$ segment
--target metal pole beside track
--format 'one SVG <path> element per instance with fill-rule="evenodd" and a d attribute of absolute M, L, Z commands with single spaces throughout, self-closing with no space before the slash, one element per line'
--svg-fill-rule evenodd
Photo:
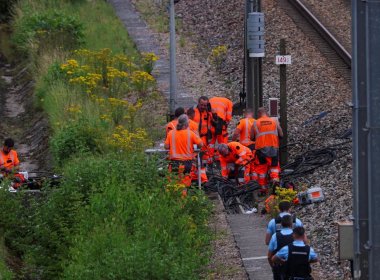
<path fill-rule="evenodd" d="M 197 163 L 198 177 L 197 175 L 198 183 L 198 187 L 200 190 L 202 186 L 201 175 L 201 166 L 202 168 L 201 163 L 200 152 L 198 152 L 197 155 Z"/>
<path fill-rule="evenodd" d="M 170 93 L 169 104 L 170 116 L 174 116 L 175 107 L 177 102 L 176 92 L 177 88 L 176 64 L 176 41 L 175 36 L 176 38 L 175 29 L 175 17 L 174 0 L 170 0 Z"/>
<path fill-rule="evenodd" d="M 256 113 L 256 118 L 257 116 L 258 118 L 257 113 L 258 108 L 263 106 L 263 98 L 262 79 L 262 60 L 264 60 L 261 57 L 257 58 L 256 58 L 254 62 L 256 65 L 256 70 L 255 77 L 256 75 L 255 84 L 256 92 L 255 90 L 256 100 L 256 109 L 255 107 Z M 261 0 L 256 0 L 256 10 L 257 12 L 261 12 Z"/>
<path fill-rule="evenodd" d="M 254 82 L 254 78 L 253 76 L 255 72 L 254 67 L 254 58 L 250 57 L 248 54 L 248 49 L 246 49 L 247 65 L 247 77 L 246 75 L 247 86 L 246 107 L 254 109 L 255 107 L 255 99 Z M 247 0 L 246 3 L 246 9 L 245 11 L 247 19 L 249 13 L 254 11 L 254 4 L 253 0 Z M 245 37 L 247 37 L 248 36 L 247 31 L 247 27 L 246 30 Z M 245 26 L 247 26 L 247 21 L 246 19 Z"/>
<path fill-rule="evenodd" d="M 353 68 L 353 99 L 354 103 L 353 112 L 354 118 L 353 122 L 354 142 L 353 148 L 354 178 L 353 182 L 354 204 L 354 279 L 378 279 L 380 274 L 380 189 L 379 185 L 380 179 L 380 79 L 380 54 L 378 50 L 380 43 L 380 0 L 364 1 L 352 0 L 352 16 Z"/>
<path fill-rule="evenodd" d="M 370 279 L 379 279 L 380 273 L 380 181 L 380 92 L 380 54 L 379 50 L 380 42 L 380 0 L 371 0 L 364 2 L 366 14 L 366 65 L 367 71 L 366 80 L 367 84 L 366 88 L 367 94 L 367 114 L 368 144 L 368 194 L 368 208 L 369 215 L 368 219 L 369 231 L 369 238 L 366 246 L 369 251 L 369 271 Z"/>
<path fill-rule="evenodd" d="M 286 72 L 287 66 L 284 64 L 280 66 L 280 120 L 283 131 L 283 137 L 281 140 L 281 145 L 285 148 L 281 149 L 280 158 L 281 166 L 282 166 L 288 163 L 288 150 L 287 146 L 288 142 L 288 131 L 287 108 L 287 77 Z M 286 43 L 285 39 L 280 39 L 280 55 L 286 55 Z"/>
<path fill-rule="evenodd" d="M 365 8 L 364 2 L 360 1 L 352 0 L 352 75 L 353 97 L 353 177 L 354 217 L 354 271 L 353 273 L 354 279 L 369 279 L 368 268 L 368 261 L 369 253 L 365 246 L 368 240 L 368 180 L 367 141 L 368 134 L 366 126 L 367 118 L 367 104 L 366 73 L 367 69 L 366 64 L 366 42 L 365 21 L 366 17 L 364 12 Z"/>
<path fill-rule="evenodd" d="M 255 118 L 257 118 L 257 112 L 259 107 L 263 105 L 262 86 L 262 57 L 251 57 L 249 54 L 247 57 L 247 97 L 246 108 L 252 108 L 254 111 Z M 257 12 L 261 12 L 261 0 L 246 0 L 246 19 L 248 14 L 248 13 Z M 247 19 L 245 24 L 247 27 Z M 248 36 L 247 31 L 245 36 Z M 246 55 L 248 54 L 246 51 Z"/>

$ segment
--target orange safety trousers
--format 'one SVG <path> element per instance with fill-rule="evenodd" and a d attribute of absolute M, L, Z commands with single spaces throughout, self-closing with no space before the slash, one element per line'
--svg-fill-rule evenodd
<path fill-rule="evenodd" d="M 251 180 L 251 168 L 252 164 L 246 164 L 242 169 L 244 176 L 244 182 L 247 183 Z M 222 156 L 220 161 L 222 168 L 222 172 L 221 172 L 223 177 L 227 177 L 230 175 L 230 171 L 227 167 L 225 168 L 222 166 L 228 166 L 229 164 L 224 161 Z M 238 170 L 242 167 L 239 165 L 235 165 L 235 169 L 231 171 L 236 175 L 234 176 L 238 176 Z M 240 178 L 239 177 L 239 182 L 241 182 Z"/>
<path fill-rule="evenodd" d="M 265 186 L 269 183 L 268 182 L 267 176 L 269 171 L 269 177 L 271 180 L 275 179 L 275 180 L 279 179 L 280 168 L 279 163 L 275 166 L 272 166 L 272 158 L 270 157 L 265 157 L 266 162 L 261 164 L 257 156 L 254 162 L 254 169 L 252 173 L 252 179 L 257 181 L 258 182 L 260 186 Z"/>
<path fill-rule="evenodd" d="M 202 154 L 201 161 L 201 165 L 200 169 L 199 167 L 197 168 L 195 166 L 196 171 L 193 176 L 193 180 L 197 180 L 198 176 L 198 170 L 196 170 L 199 168 L 201 173 L 201 182 L 203 183 L 208 182 L 208 180 L 206 172 L 206 166 L 207 164 L 212 162 L 212 155 L 210 152 L 211 149 L 210 145 L 206 145 L 208 144 L 207 136 L 204 136 L 200 137 L 203 143 L 203 147 L 201 149 Z"/>
<path fill-rule="evenodd" d="M 221 135 L 213 135 L 213 136 L 210 142 L 209 149 L 209 154 L 213 156 L 215 160 L 215 161 L 219 161 L 220 157 L 219 153 L 215 148 L 216 142 L 219 144 L 227 144 L 228 142 L 228 135 L 227 130 L 223 130 Z M 224 136 L 225 135 L 227 136 Z"/>
<path fill-rule="evenodd" d="M 186 173 L 185 170 L 186 168 L 184 164 L 180 163 L 178 163 L 178 167 L 173 167 L 173 165 L 171 162 L 168 167 L 170 173 L 175 172 L 177 172 L 178 173 L 177 182 L 186 186 L 186 187 L 190 187 L 191 185 L 191 176 L 192 178 L 191 171 L 189 172 L 191 173 Z"/>
<path fill-rule="evenodd" d="M 201 183 L 205 183 L 209 181 L 208 180 L 206 172 L 206 168 L 204 167 L 198 168 L 194 165 L 193 164 L 192 172 L 190 173 L 192 182 L 193 181 L 198 181 L 198 174 L 199 170 L 201 175 Z"/>
<path fill-rule="evenodd" d="M 220 157 L 221 173 L 223 177 L 227 177 L 230 175 L 230 171 L 232 171 L 227 167 L 232 166 L 232 163 L 234 162 L 229 160 L 229 157 Z M 248 183 L 251 179 L 252 181 L 251 173 L 252 175 L 252 169 L 254 165 L 253 162 L 251 162 L 244 166 L 242 169 L 244 176 L 244 182 Z M 238 176 L 238 171 L 241 167 L 241 165 L 235 164 L 233 164 L 234 165 L 234 169 L 233 171 L 236 176 Z"/>

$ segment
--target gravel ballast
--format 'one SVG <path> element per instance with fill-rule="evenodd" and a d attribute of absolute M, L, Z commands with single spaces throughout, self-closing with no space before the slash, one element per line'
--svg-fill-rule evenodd
<path fill-rule="evenodd" d="M 350 85 L 321 54 L 306 35 L 301 31 L 279 6 L 276 0 L 268 0 L 262 3 L 266 18 L 266 56 L 263 61 L 263 88 L 265 101 L 269 97 L 279 97 L 279 69 L 273 61 L 278 49 L 280 38 L 286 39 L 288 53 L 292 55 L 292 64 L 287 68 L 288 78 L 288 111 L 289 143 L 301 142 L 310 148 L 319 148 L 340 142 L 335 138 L 351 126 L 351 109 L 347 104 L 351 99 L 351 92 Z M 320 275 L 320 279 L 349 279 L 349 271 L 347 263 L 338 264 L 337 256 L 337 227 L 336 222 L 349 219 L 352 209 L 352 196 L 351 192 L 352 176 L 351 156 L 349 155 L 335 161 L 330 165 L 317 170 L 314 174 L 304 179 L 311 185 L 321 185 L 327 200 L 323 203 L 311 205 L 297 209 L 297 214 L 304 223 L 313 246 L 320 255 L 321 266 L 317 269 Z M 242 82 L 242 74 L 243 19 L 244 1 L 212 0 L 180 1 L 176 6 L 177 12 L 182 18 L 185 32 L 192 35 L 193 41 L 198 43 L 199 56 L 206 58 L 214 47 L 221 45 L 228 46 L 228 58 L 220 76 L 226 81 L 231 81 L 230 88 L 236 95 L 240 90 Z M 302 125 L 305 121 L 322 112 L 328 112 L 324 118 L 309 125 Z"/>
<path fill-rule="evenodd" d="M 351 53 L 351 1 L 345 0 L 333 0 L 335 1 L 327 0 L 301 0 L 318 18 L 334 35 L 345 48 Z"/>

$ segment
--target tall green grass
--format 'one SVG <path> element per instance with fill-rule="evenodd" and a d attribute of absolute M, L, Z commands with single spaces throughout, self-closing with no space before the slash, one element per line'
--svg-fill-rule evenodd
<path fill-rule="evenodd" d="M 60 66 L 68 58 L 73 56 L 73 48 L 77 43 L 80 47 L 95 50 L 104 48 L 136 58 L 135 63 L 139 63 L 139 55 L 120 21 L 116 17 L 112 8 L 104 0 L 19 0 L 16 5 L 13 23 L 15 42 L 22 42 L 21 52 L 29 61 L 32 75 L 36 82 L 36 105 L 45 111 L 52 128 L 50 147 L 57 171 L 63 174 L 63 183 L 56 189 L 44 188 L 41 197 L 32 197 L 19 193 L 16 197 L 4 188 L 0 189 L 0 227 L 4 229 L 5 244 L 23 263 L 23 267 L 16 277 L 33 279 L 197 279 L 208 262 L 210 236 L 207 224 L 211 207 L 203 193 L 195 191 L 183 198 L 180 191 L 170 189 L 170 182 L 158 173 L 155 161 L 147 161 L 141 150 L 142 144 L 132 139 L 133 148 L 128 150 L 110 148 L 109 135 L 116 128 L 100 120 L 101 106 L 78 88 L 69 83 Z M 133 117 L 127 119 L 125 127 L 131 131 L 143 126 L 156 133 L 160 99 L 156 92 L 151 92 L 148 98 L 142 98 L 143 106 Z M 74 43 L 58 45 L 54 38 L 63 31 Z M 65 109 L 71 105 L 80 106 L 81 113 L 72 115 Z M 41 32 L 40 25 L 49 33 Z M 128 96 L 133 103 L 134 96 Z M 46 22 L 52 24 L 45 28 Z"/>

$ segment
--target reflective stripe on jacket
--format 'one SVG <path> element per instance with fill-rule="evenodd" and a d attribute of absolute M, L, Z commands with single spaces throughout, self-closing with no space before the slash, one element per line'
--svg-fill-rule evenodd
<path fill-rule="evenodd" d="M 178 120 L 176 119 L 174 120 L 173 120 L 166 125 L 166 137 L 171 130 L 175 130 L 178 123 Z"/>
<path fill-rule="evenodd" d="M 190 119 L 189 120 L 189 129 L 198 135 L 199 135 L 199 127 L 198 123 Z"/>
<path fill-rule="evenodd" d="M 166 139 L 165 144 L 169 145 L 169 159 L 174 160 L 192 160 L 194 156 L 194 149 L 193 145 L 195 144 L 199 145 L 202 141 L 194 132 L 189 129 L 183 130 L 174 130 L 170 131 Z"/>
<path fill-rule="evenodd" d="M 221 97 L 214 97 L 209 100 L 209 101 L 211 105 L 212 109 L 214 109 L 219 117 L 225 121 L 229 123 L 232 118 L 232 115 L 233 105 L 232 101 L 227 98 Z"/>
<path fill-rule="evenodd" d="M 212 127 L 211 123 L 212 119 L 212 113 L 207 111 L 200 112 L 200 111 L 196 106 L 194 109 L 195 113 L 194 120 L 199 126 L 199 133 L 201 137 L 207 135 L 209 131 L 212 132 Z"/>
<path fill-rule="evenodd" d="M 248 148 L 237 142 L 231 142 L 227 144 L 227 145 L 230 152 L 227 156 L 224 156 L 220 155 L 220 163 L 222 172 L 222 176 L 227 176 L 228 174 L 228 170 L 227 166 L 229 163 L 233 163 L 239 165 L 243 165 L 249 162 L 253 157 L 252 151 Z"/>
<path fill-rule="evenodd" d="M 253 128 L 255 133 L 255 149 L 257 150 L 261 149 L 265 147 L 270 147 L 279 148 L 278 127 L 279 125 L 277 120 L 273 118 L 265 116 L 266 117 L 262 117 L 257 120 L 255 120 L 253 124 Z"/>
<path fill-rule="evenodd" d="M 255 119 L 251 118 L 243 118 L 245 119 L 241 119 L 237 127 L 239 129 L 240 133 L 239 138 L 239 142 L 245 146 L 248 146 L 255 143 L 251 140 L 250 135 L 251 129 Z"/>

